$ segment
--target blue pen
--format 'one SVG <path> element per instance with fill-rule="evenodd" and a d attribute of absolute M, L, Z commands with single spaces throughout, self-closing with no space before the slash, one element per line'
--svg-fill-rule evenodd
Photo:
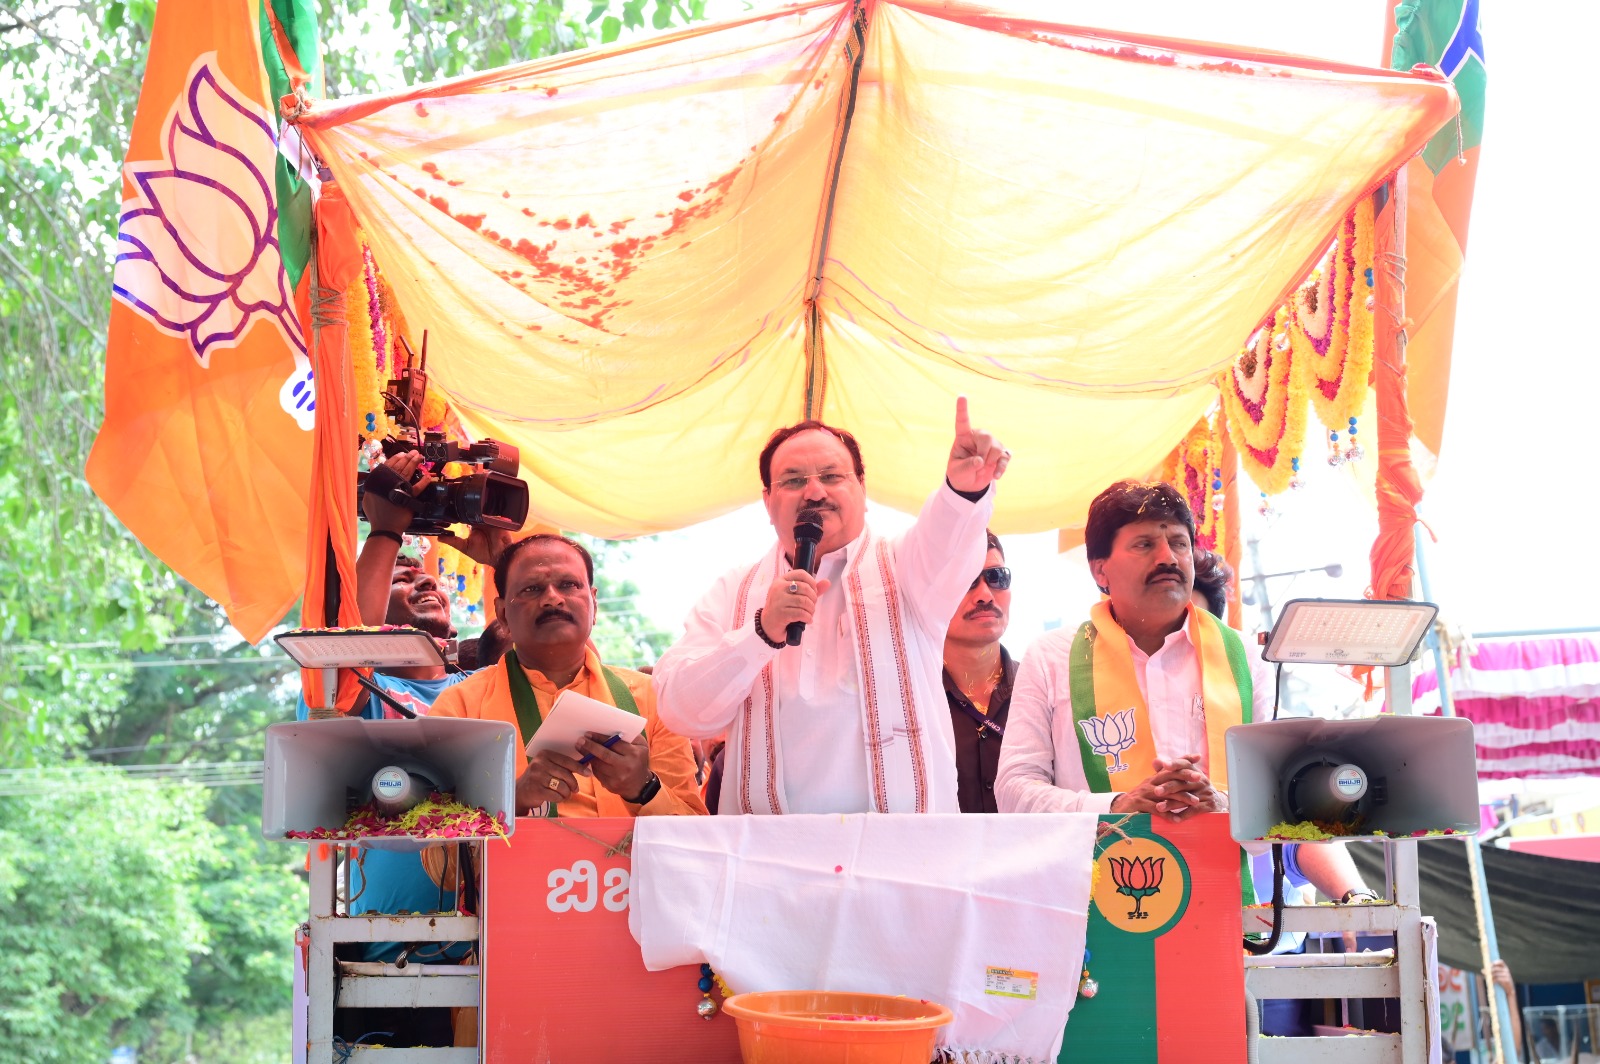
<path fill-rule="evenodd" d="M 621 738 L 620 734 L 615 734 L 602 742 L 604 748 L 611 749 Z M 579 765 L 586 765 L 593 761 L 595 755 L 589 754 L 585 754 L 579 761 Z"/>

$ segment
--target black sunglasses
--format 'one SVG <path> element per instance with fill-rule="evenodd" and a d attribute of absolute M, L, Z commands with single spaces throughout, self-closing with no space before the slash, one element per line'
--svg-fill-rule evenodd
<path fill-rule="evenodd" d="M 1003 566 L 986 567 L 981 571 L 978 577 L 974 579 L 969 588 L 969 592 L 976 589 L 980 580 L 986 583 L 991 590 L 1000 591 L 1009 589 L 1012 577 L 1011 570 Z"/>

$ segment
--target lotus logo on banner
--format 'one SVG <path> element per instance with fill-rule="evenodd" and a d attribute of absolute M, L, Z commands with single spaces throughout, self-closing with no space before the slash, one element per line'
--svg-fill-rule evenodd
<path fill-rule="evenodd" d="M 1113 774 L 1125 771 L 1128 767 L 1121 759 L 1121 753 L 1135 744 L 1137 736 L 1137 726 L 1134 707 L 1108 714 L 1102 717 L 1093 717 L 1077 721 L 1094 754 L 1115 758 L 1115 763 L 1107 766 L 1107 774 Z"/>
<path fill-rule="evenodd" d="M 1144 897 L 1161 892 L 1165 857 L 1147 857 L 1130 859 L 1114 857 L 1109 858 L 1110 869 L 1118 892 L 1133 899 L 1136 908 L 1127 915 L 1129 919 L 1140 920 L 1148 918 L 1149 914 L 1141 909 Z"/>
<path fill-rule="evenodd" d="M 124 203 L 119 222 L 119 243 L 113 281 L 113 294 L 162 331 L 187 340 L 199 365 L 209 368 L 212 353 L 234 347 L 258 320 L 281 332 L 294 358 L 293 371 L 278 393 L 279 404 L 305 431 L 312 428 L 315 397 L 303 333 L 280 254 L 273 176 L 277 147 L 269 117 L 216 69 L 214 52 L 196 60 L 182 97 L 173 104 L 162 129 L 163 159 L 126 164 L 136 197 Z"/>

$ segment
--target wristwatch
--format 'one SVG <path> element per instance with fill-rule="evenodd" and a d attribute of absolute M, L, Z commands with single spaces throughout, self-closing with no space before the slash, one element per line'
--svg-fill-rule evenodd
<path fill-rule="evenodd" d="M 1380 899 L 1376 892 L 1366 888 L 1357 888 L 1346 892 L 1340 899 L 1340 905 L 1347 905 L 1360 898 L 1363 903 L 1377 903 Z"/>
<path fill-rule="evenodd" d="M 658 794 L 662 786 L 658 776 L 652 771 L 642 788 L 637 796 L 623 799 L 629 804 L 640 806 L 647 804 Z"/>

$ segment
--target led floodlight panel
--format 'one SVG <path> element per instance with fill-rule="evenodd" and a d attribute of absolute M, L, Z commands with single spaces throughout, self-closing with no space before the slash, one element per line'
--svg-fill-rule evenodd
<path fill-rule="evenodd" d="M 314 669 L 345 668 L 385 668 L 444 665 L 447 661 L 434 637 L 419 629 L 404 627 L 386 629 L 300 629 L 280 634 L 274 639 L 290 658 L 303 668 Z"/>
<path fill-rule="evenodd" d="M 1366 665 L 1393 667 L 1409 662 L 1433 623 L 1439 607 L 1431 603 L 1407 601 L 1296 599 L 1285 604 L 1261 657 L 1272 662 Z"/>

